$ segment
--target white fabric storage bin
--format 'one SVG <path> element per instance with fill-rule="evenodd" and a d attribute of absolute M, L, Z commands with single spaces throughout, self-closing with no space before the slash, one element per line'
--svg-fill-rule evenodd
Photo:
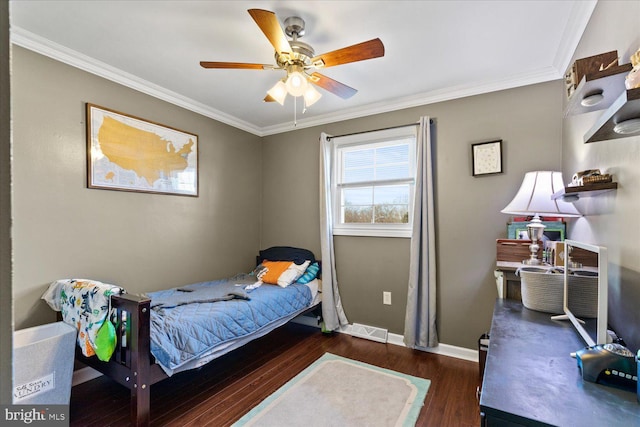
<path fill-rule="evenodd" d="M 521 277 L 521 292 L 523 305 L 528 309 L 555 314 L 559 314 L 563 313 L 563 275 L 559 274 L 548 273 L 548 269 L 543 267 L 522 267 L 515 273 Z"/>
<path fill-rule="evenodd" d="M 523 305 L 528 309 L 555 314 L 563 314 L 564 286 L 564 275 L 543 267 L 520 267 L 517 272 L 521 279 L 521 292 Z M 596 273 L 585 271 L 573 271 L 569 278 L 569 307 L 575 316 L 587 318 L 597 318 L 598 278 Z"/>
<path fill-rule="evenodd" d="M 75 328 L 63 322 L 57 322 L 16 331 L 13 335 L 13 404 L 69 404 L 73 371 L 76 336 L 77 332 Z"/>

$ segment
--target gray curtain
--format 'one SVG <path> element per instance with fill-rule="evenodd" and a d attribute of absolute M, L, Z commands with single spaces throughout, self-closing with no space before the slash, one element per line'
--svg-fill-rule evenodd
<path fill-rule="evenodd" d="M 410 348 L 423 348 L 434 347 L 438 345 L 438 340 L 436 328 L 436 267 L 434 209 L 432 155 L 430 117 L 421 117 L 418 133 L 415 189 L 413 213 L 413 233 L 411 239 L 410 264 L 407 305 L 405 320 L 404 341 L 405 345 Z"/>
<path fill-rule="evenodd" d="M 333 216 L 331 192 L 331 167 L 332 144 L 327 134 L 322 133 L 320 139 L 320 215 L 322 270 L 322 312 L 325 330 L 334 330 L 349 323 L 342 307 L 339 291 L 335 265 L 335 257 L 333 237 Z"/>

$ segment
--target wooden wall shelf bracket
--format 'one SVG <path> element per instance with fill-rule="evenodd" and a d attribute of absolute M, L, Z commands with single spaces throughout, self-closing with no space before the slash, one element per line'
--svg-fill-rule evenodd
<path fill-rule="evenodd" d="M 607 192 L 611 191 L 616 190 L 618 186 L 618 182 L 608 182 L 606 183 L 595 183 L 583 185 L 584 186 L 567 187 L 553 194 L 551 198 L 554 200 L 558 199 L 562 199 L 565 195 L 568 196 L 589 197 L 598 195 Z"/>

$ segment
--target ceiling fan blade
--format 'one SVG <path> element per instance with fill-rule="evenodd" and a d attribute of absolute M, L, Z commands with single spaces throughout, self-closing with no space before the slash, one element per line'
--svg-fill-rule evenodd
<path fill-rule="evenodd" d="M 346 85 L 321 74 L 316 72 L 315 72 L 310 76 L 309 81 L 326 90 L 344 99 L 348 99 L 357 93 L 357 90 Z"/>
<path fill-rule="evenodd" d="M 275 14 L 270 11 L 258 9 L 249 9 L 248 12 L 263 32 L 275 49 L 278 54 L 285 53 L 291 53 L 292 49 L 280 24 Z"/>
<path fill-rule="evenodd" d="M 311 61 L 316 67 L 329 67 L 354 62 L 380 57 L 384 56 L 384 46 L 380 39 L 376 38 L 365 42 L 343 48 L 314 57 Z"/>
<path fill-rule="evenodd" d="M 272 69 L 275 67 L 273 65 L 265 64 L 246 63 L 226 62 L 219 62 L 201 61 L 200 64 L 203 68 L 214 69 L 258 69 L 262 70 L 267 69 Z"/>

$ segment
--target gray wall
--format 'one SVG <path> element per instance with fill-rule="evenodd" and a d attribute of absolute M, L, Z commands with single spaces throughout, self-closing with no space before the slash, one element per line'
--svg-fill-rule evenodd
<path fill-rule="evenodd" d="M 499 212 L 514 196 L 526 171 L 544 169 L 560 170 L 563 83 L 556 81 L 419 107 L 265 137 L 263 149 L 263 186 L 262 247 L 278 244 L 299 244 L 319 253 L 319 195 L 318 190 L 319 136 L 322 131 L 336 135 L 416 122 L 421 115 L 428 115 L 435 119 L 436 220 L 438 260 L 438 329 L 441 343 L 476 349 L 478 335 L 489 329 L 493 306 L 497 293 L 493 272 L 495 267 L 495 239 L 506 237 L 506 224 L 510 217 Z M 344 307 L 350 321 L 383 327 L 394 333 L 403 334 L 408 270 L 409 239 L 348 237 L 336 238 L 337 273 Z M 471 177 L 471 143 L 502 139 L 504 144 L 504 173 L 491 176 Z M 393 305 L 382 305 L 382 291 L 391 291 Z M 293 210 L 282 209 L 293 201 Z"/>
<path fill-rule="evenodd" d="M 13 291 L 16 329 L 50 321 L 54 314 L 38 299 L 49 281 L 58 277 L 83 276 L 119 283 L 137 293 L 244 271 L 249 268 L 257 249 L 280 244 L 306 247 L 319 254 L 318 138 L 321 131 L 336 135 L 414 122 L 423 114 L 436 119 L 436 214 L 438 261 L 438 326 L 441 343 L 476 349 L 477 336 L 489 328 L 493 303 L 497 294 L 494 281 L 495 239 L 505 236 L 508 217 L 499 212 L 514 196 L 526 171 L 561 168 L 567 179 L 575 170 L 597 167 L 614 173 L 621 187 L 613 194 L 579 202 L 579 208 L 589 216 L 569 224 L 570 237 L 606 244 L 610 250 L 615 297 L 623 304 L 628 293 L 636 295 L 640 262 L 637 247 L 640 230 L 638 223 L 638 137 L 584 145 L 581 137 L 598 115 L 594 113 L 562 119 L 564 89 L 561 81 L 534 85 L 259 138 L 25 50 L 14 47 L 12 99 L 14 103 L 14 242 Z M 192 198 L 85 189 L 84 102 L 91 102 L 199 134 L 200 138 L 200 198 Z M 338 276 L 349 320 L 388 328 L 392 332 L 402 334 L 406 293 L 409 239 L 337 237 Z M 600 2 L 576 54 L 577 58 L 616 49 L 625 57 L 640 46 L 637 32 L 638 2 Z M 470 144 L 498 138 L 504 140 L 504 174 L 472 178 Z M 382 306 L 382 291 L 392 291 L 393 306 Z M 9 241 L 0 234 L 0 246 L 6 251 Z M 3 264 L 0 274 L 11 275 Z M 4 182 L 0 194 L 7 194 Z"/>
<path fill-rule="evenodd" d="M 638 308 L 640 300 L 640 253 L 638 246 L 640 239 L 640 167 L 640 136 L 583 144 L 583 137 L 602 112 L 593 112 L 569 117 L 564 121 L 563 142 L 563 170 L 566 181 L 573 173 L 580 170 L 598 168 L 607 173 L 611 173 L 619 184 L 617 191 L 594 197 L 580 199 L 575 205 L 586 216 L 576 221 L 569 234 L 571 238 L 608 247 L 609 265 L 609 323 L 625 340 L 633 352 L 640 348 L 640 312 Z M 618 1 L 598 2 L 587 28 L 576 51 L 574 59 L 586 57 L 614 50 L 618 51 L 621 63 L 628 63 L 630 55 L 640 48 L 640 2 Z M 622 94 L 623 86 L 616 89 Z"/>
<path fill-rule="evenodd" d="M 53 321 L 54 313 L 39 298 L 52 280 L 70 277 L 90 278 L 121 285 L 134 294 L 226 276 L 250 270 L 259 246 L 260 218 L 261 139 L 255 136 L 24 49 L 14 45 L 12 87 L 13 111 L 13 181 L 14 244 L 13 289 L 16 329 Z M 84 105 L 86 101 L 199 135 L 199 198 L 90 189 L 86 188 L 86 147 Z"/>
<path fill-rule="evenodd" d="M 8 1 L 0 1 L 0 404 L 10 404 L 12 400 L 12 370 L 11 366 L 12 352 L 12 326 L 11 267 L 11 179 L 10 173 L 11 169 L 10 158 L 11 145 L 10 118 L 10 54 Z"/>

